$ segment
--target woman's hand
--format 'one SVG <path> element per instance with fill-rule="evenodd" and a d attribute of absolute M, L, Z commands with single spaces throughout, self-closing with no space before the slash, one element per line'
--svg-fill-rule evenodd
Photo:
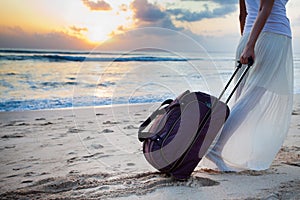
<path fill-rule="evenodd" d="M 254 46 L 249 46 L 247 45 L 244 49 L 240 57 L 240 62 L 243 64 L 248 64 L 248 59 L 251 58 L 252 58 L 253 62 L 255 59 Z"/>

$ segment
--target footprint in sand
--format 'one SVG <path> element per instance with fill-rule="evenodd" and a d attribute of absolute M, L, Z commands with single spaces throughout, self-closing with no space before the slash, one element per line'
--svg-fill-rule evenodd
<path fill-rule="evenodd" d="M 16 138 L 20 138 L 25 137 L 25 135 L 21 133 L 12 133 L 14 134 L 6 135 L 2 136 L 1 138 L 5 139 Z"/>
<path fill-rule="evenodd" d="M 83 130 L 75 128 L 69 128 L 67 132 L 68 133 L 78 133 L 82 131 L 83 131 Z"/>
<path fill-rule="evenodd" d="M 24 122 L 22 123 L 16 124 L 16 126 L 30 126 L 30 124 Z"/>
<path fill-rule="evenodd" d="M 7 124 L 2 125 L 4 126 L 2 127 L 6 127 L 13 126 L 15 125 L 15 122 L 11 122 Z"/>
<path fill-rule="evenodd" d="M 22 123 L 16 124 L 19 122 L 23 122 L 21 121 L 11 121 L 8 123 L 3 125 L 3 127 L 10 126 L 17 126 L 28 125 L 30 124 Z"/>
<path fill-rule="evenodd" d="M 93 137 L 88 136 L 83 139 L 85 141 L 86 141 L 94 139 Z"/>
<path fill-rule="evenodd" d="M 16 145 L 9 145 L 4 147 L 6 149 L 11 149 L 16 147 Z"/>
<path fill-rule="evenodd" d="M 91 144 L 91 147 L 94 149 L 101 149 L 105 147 L 100 144 Z"/>
<path fill-rule="evenodd" d="M 96 156 L 104 154 L 101 152 L 99 153 L 91 154 L 83 156 L 81 157 L 85 159 L 88 158 L 96 157 Z"/>
<path fill-rule="evenodd" d="M 292 115 L 300 115 L 300 111 L 298 110 L 293 110 L 292 113 Z"/>
<path fill-rule="evenodd" d="M 119 124 L 121 122 L 109 121 L 110 120 L 103 122 L 103 124 L 107 124 L 111 125 L 115 124 Z"/>
<path fill-rule="evenodd" d="M 103 132 L 101 133 L 108 133 L 115 132 L 113 130 L 109 129 L 105 129 L 101 131 Z"/>
<path fill-rule="evenodd" d="M 26 172 L 24 175 L 24 177 L 29 177 L 34 175 L 36 173 L 32 172 Z"/>
<path fill-rule="evenodd" d="M 7 176 L 4 178 L 11 178 L 19 176 L 19 174 L 15 174 Z"/>
<path fill-rule="evenodd" d="M 69 171 L 69 174 L 78 174 L 80 172 L 77 170 L 73 170 Z"/>
<path fill-rule="evenodd" d="M 123 128 L 126 129 L 137 129 L 139 128 L 133 125 L 129 125 Z"/>
<path fill-rule="evenodd" d="M 32 183 L 34 181 L 32 180 L 25 180 L 20 183 L 24 184 L 27 183 Z"/>
<path fill-rule="evenodd" d="M 43 121 L 47 119 L 43 118 L 37 118 L 34 120 L 39 121 Z"/>
<path fill-rule="evenodd" d="M 25 169 L 32 167 L 31 165 L 27 165 L 29 166 L 24 166 L 16 167 L 12 168 L 13 171 L 17 171 Z"/>
<path fill-rule="evenodd" d="M 79 158 L 77 157 L 73 157 L 69 159 L 68 158 L 67 163 L 72 163 L 79 160 Z"/>
<path fill-rule="evenodd" d="M 48 172 L 43 172 L 39 174 L 41 176 L 51 174 Z"/>
<path fill-rule="evenodd" d="M 52 125 L 54 123 L 50 122 L 47 122 L 39 125 L 43 126 Z"/>

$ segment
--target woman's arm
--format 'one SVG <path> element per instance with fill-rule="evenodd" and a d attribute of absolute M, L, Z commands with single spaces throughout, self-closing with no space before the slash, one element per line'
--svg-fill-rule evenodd
<path fill-rule="evenodd" d="M 240 57 L 240 62 L 243 64 L 247 64 L 248 62 L 248 58 L 251 57 L 255 60 L 255 56 L 254 51 L 255 44 L 259 35 L 265 24 L 271 12 L 274 2 L 274 0 L 261 0 L 260 2 L 260 6 L 256 20 L 253 26 L 247 43 L 245 48 L 244 48 L 243 52 Z"/>
<path fill-rule="evenodd" d="M 245 21 L 247 14 L 245 2 L 245 0 L 239 0 L 240 13 L 239 15 L 240 27 L 241 35 L 243 35 L 244 28 L 245 24 Z"/>

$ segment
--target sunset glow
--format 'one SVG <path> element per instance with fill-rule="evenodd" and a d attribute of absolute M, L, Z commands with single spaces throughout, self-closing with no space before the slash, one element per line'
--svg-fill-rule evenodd
<path fill-rule="evenodd" d="M 233 42 L 237 41 L 239 37 L 238 10 L 238 2 L 230 1 L 221 5 L 220 1 L 199 1 L 193 0 L 185 1 L 177 0 L 173 1 L 169 0 L 164 1 L 150 0 L 56 0 L 40 0 L 42 1 L 30 0 L 23 1 L 15 0 L 0 0 L 0 48 L 52 48 L 53 43 L 58 43 L 57 48 L 76 49 L 88 49 L 92 48 L 96 45 L 100 45 L 106 41 L 118 35 L 137 28 L 150 27 L 159 27 L 182 32 L 188 34 L 196 40 L 204 41 L 213 48 L 225 37 L 234 38 Z M 300 29 L 300 16 L 297 11 L 300 9 L 300 3 L 297 1 L 290 1 L 287 7 L 292 26 L 293 34 L 295 41 L 299 41 Z"/>

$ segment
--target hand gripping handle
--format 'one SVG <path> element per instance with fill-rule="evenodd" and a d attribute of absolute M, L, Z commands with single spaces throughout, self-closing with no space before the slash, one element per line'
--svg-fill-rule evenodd
<path fill-rule="evenodd" d="M 245 76 L 248 72 L 251 67 L 254 63 L 254 61 L 252 57 L 249 57 L 248 60 L 247 68 L 245 70 L 238 81 L 228 97 L 225 103 L 227 104 L 240 84 Z M 230 83 L 237 73 L 242 66 L 242 65 L 239 60 L 238 63 L 239 63 L 237 67 L 237 68 L 232 76 L 225 87 L 225 88 L 221 95 L 224 95 L 223 94 L 229 85 Z M 218 98 L 221 99 L 219 98 L 223 96 L 221 96 Z"/>

